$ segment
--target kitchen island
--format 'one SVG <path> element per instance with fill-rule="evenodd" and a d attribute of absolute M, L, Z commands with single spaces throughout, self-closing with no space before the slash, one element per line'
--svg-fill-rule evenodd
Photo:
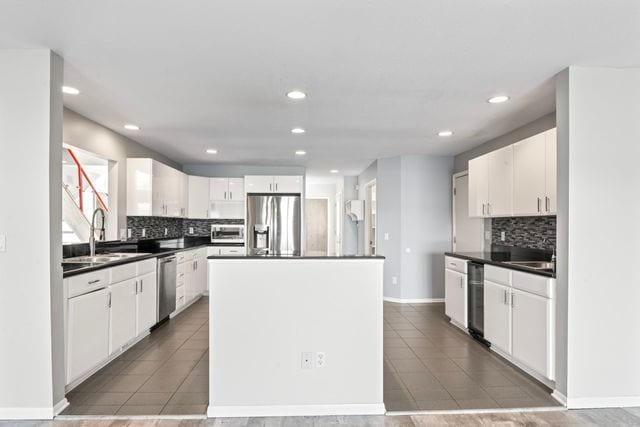
<path fill-rule="evenodd" d="M 212 256 L 208 258 L 210 297 L 210 399 L 208 413 L 210 417 L 313 415 L 384 414 L 383 397 L 383 257 L 281 257 L 249 256 L 227 257 Z"/>

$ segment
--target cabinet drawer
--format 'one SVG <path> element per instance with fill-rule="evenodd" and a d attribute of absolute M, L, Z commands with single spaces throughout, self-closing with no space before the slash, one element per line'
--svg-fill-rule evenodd
<path fill-rule="evenodd" d="M 535 294 L 543 297 L 552 298 L 553 296 L 553 279 L 543 276 L 515 271 L 512 272 L 512 283 L 514 288 Z"/>
<path fill-rule="evenodd" d="M 111 283 L 118 283 L 135 277 L 137 273 L 137 263 L 133 262 L 121 265 L 111 268 Z"/>
<path fill-rule="evenodd" d="M 142 275 L 156 271 L 157 267 L 157 260 L 156 258 L 152 258 L 147 260 L 141 261 L 137 263 L 137 274 L 138 276 Z"/>
<path fill-rule="evenodd" d="M 184 286 L 180 286 L 176 288 L 176 308 L 178 308 L 182 307 L 185 303 L 185 288 Z"/>
<path fill-rule="evenodd" d="M 194 259 L 205 258 L 207 257 L 207 248 L 201 248 L 197 250 L 196 249 Z"/>
<path fill-rule="evenodd" d="M 490 265 L 485 265 L 484 270 L 484 279 L 491 282 L 507 286 L 511 286 L 512 280 L 512 271 L 508 269 L 498 267 Z"/>
<path fill-rule="evenodd" d="M 245 251 L 244 252 L 244 247 L 221 247 L 220 250 L 220 255 L 225 256 L 233 256 L 244 255 Z"/>
<path fill-rule="evenodd" d="M 445 267 L 448 269 L 459 272 L 465 274 L 467 273 L 467 261 L 461 259 L 448 256 L 446 256 L 445 259 Z"/>
<path fill-rule="evenodd" d="M 187 251 L 184 251 L 176 253 L 177 263 L 181 263 L 185 261 L 186 257 Z"/>
<path fill-rule="evenodd" d="M 218 255 L 220 254 L 220 250 L 219 247 L 211 246 L 207 248 L 207 256 L 213 256 Z"/>
<path fill-rule="evenodd" d="M 107 286 L 110 282 L 110 269 L 105 269 L 100 270 L 68 278 L 69 292 L 68 296 L 69 298 L 96 290 Z"/>

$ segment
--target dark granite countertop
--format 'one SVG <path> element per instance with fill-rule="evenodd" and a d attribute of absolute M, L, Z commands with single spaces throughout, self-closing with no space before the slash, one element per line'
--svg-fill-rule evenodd
<path fill-rule="evenodd" d="M 324 260 L 328 259 L 343 260 L 358 260 L 385 259 L 385 257 L 380 255 L 374 256 L 345 255 L 339 256 L 304 256 L 282 255 L 238 255 L 230 256 L 218 255 L 208 256 L 208 259 L 241 259 L 262 260 L 266 259 L 273 260 L 294 260 L 311 259 Z"/>
<path fill-rule="evenodd" d="M 445 255 L 468 260 L 484 264 L 488 264 L 519 271 L 555 278 L 556 276 L 555 272 L 534 269 L 524 266 L 506 263 L 509 261 L 538 261 L 544 260 L 538 258 L 525 255 L 520 255 L 504 251 L 506 252 L 445 252 Z"/>

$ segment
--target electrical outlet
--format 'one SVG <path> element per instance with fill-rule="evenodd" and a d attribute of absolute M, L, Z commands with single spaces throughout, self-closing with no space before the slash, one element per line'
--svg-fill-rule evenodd
<path fill-rule="evenodd" d="M 389 239 L 389 233 L 384 233 L 384 240 L 388 241 Z"/>
<path fill-rule="evenodd" d="M 506 235 L 505 231 L 503 231 L 500 233 L 501 241 L 503 241 L 503 243 L 506 239 Z"/>
<path fill-rule="evenodd" d="M 302 355 L 301 361 L 301 365 L 302 369 L 312 369 L 313 365 L 313 353 L 311 352 L 303 352 Z"/>
<path fill-rule="evenodd" d="M 164 228 L 164 235 L 167 236 L 168 234 L 168 228 Z"/>
<path fill-rule="evenodd" d="M 326 356 L 324 352 L 317 352 L 316 355 L 315 361 L 315 365 L 317 368 L 321 368 L 325 367 L 326 363 Z"/>
<path fill-rule="evenodd" d="M 189 227 L 189 234 L 194 234 L 194 229 L 193 227 Z"/>
<path fill-rule="evenodd" d="M 398 283 L 397 277 L 395 276 L 393 276 L 392 279 L 392 283 L 393 285 L 397 285 Z"/>
<path fill-rule="evenodd" d="M 146 237 L 146 230 L 144 227 L 141 232 L 141 237 Z"/>
<path fill-rule="evenodd" d="M 0 252 L 5 252 L 6 250 L 6 235 L 4 234 L 0 234 Z"/>
<path fill-rule="evenodd" d="M 127 237 L 130 238 L 132 237 L 132 231 L 129 227 L 129 229 L 127 229 Z"/>
<path fill-rule="evenodd" d="M 411 248 L 406 248 L 405 251 L 407 253 L 411 253 Z"/>

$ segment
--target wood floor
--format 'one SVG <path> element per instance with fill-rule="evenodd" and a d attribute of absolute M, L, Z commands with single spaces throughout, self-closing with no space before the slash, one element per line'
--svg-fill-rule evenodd
<path fill-rule="evenodd" d="M 363 416 L 341 417 L 336 416 L 318 417 L 283 417 L 186 420 L 176 419 L 151 419 L 147 420 L 137 419 L 103 419 L 36 421 L 0 421 L 0 427 L 45 427 L 49 426 L 57 427 L 174 427 L 227 426 L 231 427 L 306 426 L 310 427 L 333 426 L 352 426 L 356 427 L 397 426 L 417 427 L 428 426 L 592 426 L 640 426 L 640 408 L 587 410 L 543 412 L 527 412 L 445 415 L 383 416 Z"/>

